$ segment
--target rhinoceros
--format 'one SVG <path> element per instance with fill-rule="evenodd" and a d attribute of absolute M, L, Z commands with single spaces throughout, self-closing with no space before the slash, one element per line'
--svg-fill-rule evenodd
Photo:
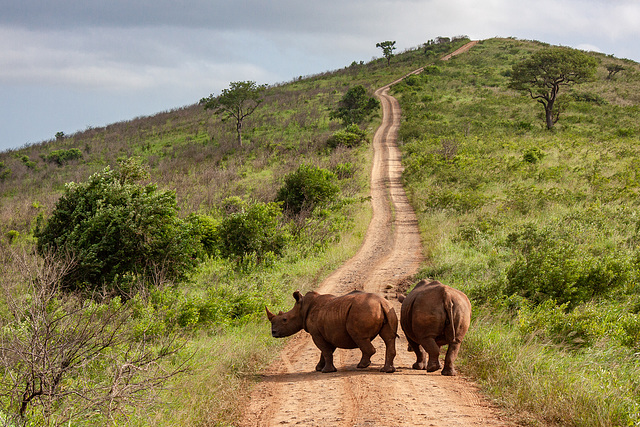
<path fill-rule="evenodd" d="M 363 354 L 357 368 L 366 368 L 371 364 L 371 357 L 376 351 L 371 342 L 379 334 L 386 346 L 385 364 L 380 371 L 390 373 L 396 371 L 393 362 L 396 354 L 395 343 L 398 326 L 398 320 L 395 310 L 387 300 L 375 294 L 359 291 L 354 291 L 341 297 L 328 294 L 322 294 L 312 291 L 302 295 L 298 290 L 292 294 L 296 302 L 293 308 L 284 314 L 281 310 L 276 316 L 266 308 L 267 315 L 272 325 L 272 336 L 278 338 L 289 336 L 303 329 L 311 335 L 314 342 L 321 352 L 320 359 L 315 369 L 324 373 L 336 371 L 333 361 L 333 354 L 336 348 L 354 349 L 359 348 Z"/>
<path fill-rule="evenodd" d="M 415 351 L 417 360 L 413 365 L 413 369 L 425 369 L 429 372 L 437 371 L 441 367 L 439 359 L 440 346 L 448 345 L 445 361 L 441 374 L 452 376 L 457 374 L 454 365 L 462 341 L 470 325 L 471 305 L 467 296 L 462 292 L 437 281 L 421 280 L 407 296 L 399 295 L 398 300 L 402 303 L 401 310 L 401 326 L 407 338 L 409 345 L 409 351 Z M 428 363 L 425 363 L 425 353 L 429 354 Z"/>

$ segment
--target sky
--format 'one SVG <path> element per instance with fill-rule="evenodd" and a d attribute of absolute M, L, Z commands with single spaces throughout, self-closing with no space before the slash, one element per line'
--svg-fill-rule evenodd
<path fill-rule="evenodd" d="M 0 152 L 51 139 L 59 132 L 67 134 L 194 104 L 210 94 L 218 94 L 232 82 L 249 80 L 270 85 L 347 66 L 354 61 L 367 61 L 383 55 L 376 43 L 387 40 L 396 41 L 396 53 L 416 47 L 439 36 L 450 37 L 465 35 L 475 40 L 497 37 L 512 37 L 600 52 L 640 62 L 640 0 L 233 0 L 0 0 Z"/>

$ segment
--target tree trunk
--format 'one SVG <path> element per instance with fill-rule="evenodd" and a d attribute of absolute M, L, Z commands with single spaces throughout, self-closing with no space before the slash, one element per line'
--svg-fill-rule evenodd
<path fill-rule="evenodd" d="M 545 104 L 544 103 L 545 108 L 545 112 L 547 129 L 549 130 L 553 129 L 554 124 L 553 115 L 553 111 L 554 99 L 552 99 Z"/>
<path fill-rule="evenodd" d="M 241 130 L 242 128 L 242 121 L 238 120 L 237 123 L 237 140 L 239 145 L 242 146 Z"/>

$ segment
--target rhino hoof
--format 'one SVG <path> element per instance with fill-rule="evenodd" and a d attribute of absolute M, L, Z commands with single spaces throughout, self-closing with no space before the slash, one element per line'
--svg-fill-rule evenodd
<path fill-rule="evenodd" d="M 457 374 L 456 370 L 452 368 L 446 369 L 448 368 L 446 368 L 442 370 L 441 374 L 445 376 L 456 376 Z"/>
<path fill-rule="evenodd" d="M 335 372 L 338 370 L 334 367 L 324 367 L 321 372 L 324 373 L 328 373 Z"/>
<path fill-rule="evenodd" d="M 386 373 L 392 373 L 396 371 L 395 367 L 391 366 L 392 367 L 386 367 L 386 366 L 382 368 L 381 367 L 380 371 Z"/>
<path fill-rule="evenodd" d="M 434 372 L 440 369 L 441 367 L 439 363 L 435 364 L 431 364 L 427 365 L 427 372 Z"/>
<path fill-rule="evenodd" d="M 416 362 L 412 365 L 412 366 L 413 369 L 418 370 L 422 370 L 426 369 L 426 365 L 424 363 Z"/>

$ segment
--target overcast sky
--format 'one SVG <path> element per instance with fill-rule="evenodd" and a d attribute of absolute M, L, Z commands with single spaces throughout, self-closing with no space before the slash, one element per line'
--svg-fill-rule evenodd
<path fill-rule="evenodd" d="M 211 93 L 217 94 L 232 81 L 253 80 L 260 84 L 272 84 L 343 67 L 354 61 L 367 61 L 382 54 L 374 45 L 383 40 L 396 40 L 397 52 L 417 46 L 438 36 L 467 35 L 473 39 L 510 36 L 597 51 L 640 62 L 640 0 L 247 0 L 0 0 L 0 151 L 50 139 L 60 130 L 66 134 L 193 104 Z"/>

